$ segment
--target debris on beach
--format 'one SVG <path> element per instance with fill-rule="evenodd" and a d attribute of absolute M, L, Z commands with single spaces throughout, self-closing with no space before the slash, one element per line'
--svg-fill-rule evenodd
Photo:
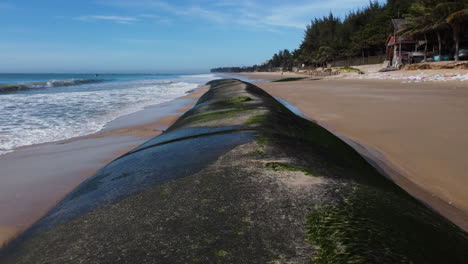
<path fill-rule="evenodd" d="M 413 75 L 393 73 L 373 73 L 365 75 L 360 76 L 359 79 L 368 79 L 391 80 L 401 80 L 405 83 L 420 82 L 426 82 L 433 81 L 437 82 L 454 81 L 468 81 L 468 74 L 453 73 L 433 74 L 421 73 Z"/>
<path fill-rule="evenodd" d="M 420 63 L 406 65 L 404 70 L 424 70 L 431 69 L 435 70 L 450 69 L 468 69 L 468 62 L 464 61 L 442 61 L 440 62 Z"/>

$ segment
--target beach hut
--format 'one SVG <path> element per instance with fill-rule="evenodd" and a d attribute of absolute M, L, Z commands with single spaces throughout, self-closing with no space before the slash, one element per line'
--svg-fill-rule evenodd
<path fill-rule="evenodd" d="M 414 47 L 417 42 L 414 40 L 412 36 L 408 36 L 402 37 L 398 33 L 401 29 L 403 25 L 408 22 L 404 19 L 392 19 L 393 32 L 388 36 L 386 44 L 387 48 L 386 50 L 387 60 L 391 61 L 391 65 L 397 67 L 397 68 L 404 64 L 409 63 L 409 57 Z"/>

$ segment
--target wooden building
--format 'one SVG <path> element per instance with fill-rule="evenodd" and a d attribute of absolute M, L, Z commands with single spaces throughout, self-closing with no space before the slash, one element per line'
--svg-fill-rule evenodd
<path fill-rule="evenodd" d="M 388 61 L 390 61 L 392 66 L 399 67 L 410 62 L 410 56 L 414 49 L 417 42 L 410 36 L 401 37 L 398 33 L 402 28 L 402 26 L 408 22 L 404 19 L 392 19 L 393 32 L 387 39 L 386 44 L 387 48 L 386 49 L 386 56 Z"/>

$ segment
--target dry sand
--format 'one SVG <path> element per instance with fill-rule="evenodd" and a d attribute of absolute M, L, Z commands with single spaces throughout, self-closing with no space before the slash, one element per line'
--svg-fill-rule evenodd
<path fill-rule="evenodd" d="M 385 72 L 378 72 L 383 68 L 381 64 L 369 64 L 371 65 L 352 66 L 355 68 L 359 69 L 366 74 L 360 74 L 356 72 L 346 72 L 344 71 L 340 74 L 332 76 L 326 77 L 326 79 L 350 79 L 355 80 L 366 79 L 389 80 L 398 80 L 402 82 L 441 82 L 454 80 L 463 81 L 468 81 L 468 69 L 435 69 L 413 70 L 404 70 Z M 235 75 L 245 77 L 252 80 L 274 80 L 291 77 L 303 77 L 315 79 L 324 77 L 311 76 L 311 75 L 305 73 L 285 72 L 282 74 L 278 72 L 250 72 L 248 73 L 242 73 L 232 74 Z"/>
<path fill-rule="evenodd" d="M 344 138 L 348 138 L 355 142 L 354 146 L 364 154 L 372 157 L 373 161 L 379 163 L 393 179 L 397 183 L 414 196 L 426 203 L 464 229 L 468 231 L 468 163 L 466 159 L 468 152 L 468 83 L 459 81 L 449 82 L 409 83 L 387 80 L 325 80 L 309 80 L 278 83 L 272 82 L 257 82 L 256 84 L 274 96 L 280 97 L 297 107 L 303 113 Z M 270 74 L 271 79 L 277 79 L 283 76 Z"/>
<path fill-rule="evenodd" d="M 23 231 L 36 221 L 75 187 L 108 163 L 151 138 L 158 135 L 172 124 L 195 103 L 196 99 L 206 92 L 206 87 L 201 87 L 190 94 L 167 103 L 149 107 L 144 110 L 119 118 L 109 123 L 102 131 L 91 135 L 62 141 L 29 146 L 20 148 L 11 153 L 0 156 L 0 166 L 2 170 L 0 181 L 0 247 L 15 236 Z"/>

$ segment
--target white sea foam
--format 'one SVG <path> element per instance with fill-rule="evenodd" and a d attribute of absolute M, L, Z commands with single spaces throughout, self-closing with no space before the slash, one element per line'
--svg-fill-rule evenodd
<path fill-rule="evenodd" d="M 21 83 L 8 84 L 0 85 L 0 92 L 12 92 L 33 89 L 60 87 L 78 85 L 102 82 L 104 80 L 98 79 L 71 79 L 67 80 L 52 80 L 39 82 Z"/>
<path fill-rule="evenodd" d="M 197 75 L 184 75 L 181 77 L 192 78 L 203 78 L 214 79 L 219 78 L 215 75 L 217 74 L 199 74 Z"/>
<path fill-rule="evenodd" d="M 188 82 L 185 77 L 181 78 L 162 80 L 153 79 L 83 85 L 76 89 L 69 90 L 65 89 L 56 92 L 5 94 L 0 96 L 0 154 L 7 153 L 18 147 L 66 139 L 89 134 L 99 131 L 110 121 L 122 116 L 138 111 L 147 106 L 169 101 L 186 93 L 214 77 L 210 75 L 199 76 L 197 82 Z"/>

